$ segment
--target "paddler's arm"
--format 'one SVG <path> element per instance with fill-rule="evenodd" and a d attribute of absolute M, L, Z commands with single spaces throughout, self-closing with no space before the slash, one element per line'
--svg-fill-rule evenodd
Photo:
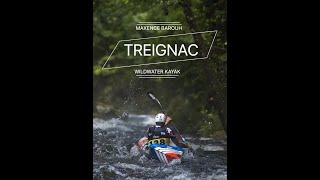
<path fill-rule="evenodd" d="M 192 147 L 184 143 L 179 141 L 175 136 L 171 130 L 170 128 L 169 134 L 170 132 L 172 142 L 177 146 L 183 148 L 190 148 Z M 165 125 L 169 124 L 169 123 L 172 119 L 171 117 L 167 116 L 165 123 Z"/>
<path fill-rule="evenodd" d="M 168 115 L 165 121 L 165 126 L 173 119 L 170 117 Z"/>

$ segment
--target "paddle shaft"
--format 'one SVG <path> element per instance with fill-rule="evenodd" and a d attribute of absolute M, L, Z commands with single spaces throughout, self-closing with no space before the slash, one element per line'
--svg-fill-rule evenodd
<path fill-rule="evenodd" d="M 160 102 L 150 90 L 148 93 L 147 91 L 148 98 L 149 96 L 151 100 L 156 104 L 157 104 L 157 105 L 166 116 L 167 116 L 167 115 L 162 106 Z M 177 132 L 184 142 L 186 142 L 185 138 L 183 137 L 171 121 L 170 122 L 175 130 Z"/>

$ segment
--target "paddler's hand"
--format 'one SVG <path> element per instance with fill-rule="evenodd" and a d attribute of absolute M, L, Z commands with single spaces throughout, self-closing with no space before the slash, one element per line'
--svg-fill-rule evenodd
<path fill-rule="evenodd" d="M 188 143 L 185 145 L 188 146 L 189 149 L 192 149 L 192 146 Z"/>
<path fill-rule="evenodd" d="M 182 143 L 185 147 L 185 148 L 189 148 L 190 149 L 191 148 L 192 150 L 191 144 L 190 146 L 189 142 L 184 140 Z"/>
<path fill-rule="evenodd" d="M 165 123 L 166 126 L 172 119 L 171 117 L 167 116 Z"/>
<path fill-rule="evenodd" d="M 185 141 L 184 143 L 188 148 L 188 152 L 194 154 L 195 152 L 192 148 L 192 146 L 188 143 L 190 142 Z"/>
<path fill-rule="evenodd" d="M 193 155 L 195 152 L 192 147 L 189 143 L 190 142 L 185 142 L 185 144 L 188 148 L 188 152 L 191 152 Z"/>

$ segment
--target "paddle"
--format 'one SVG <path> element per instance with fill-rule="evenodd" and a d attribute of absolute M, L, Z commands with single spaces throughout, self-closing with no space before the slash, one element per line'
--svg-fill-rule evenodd
<path fill-rule="evenodd" d="M 147 94 L 150 99 L 160 108 L 162 112 L 166 115 L 166 113 L 163 108 L 160 102 L 156 97 L 153 92 L 149 91 L 148 90 Z M 187 144 L 187 142 L 177 129 L 172 122 L 171 120 L 170 122 L 175 130 L 179 135 L 183 141 L 183 142 Z"/>

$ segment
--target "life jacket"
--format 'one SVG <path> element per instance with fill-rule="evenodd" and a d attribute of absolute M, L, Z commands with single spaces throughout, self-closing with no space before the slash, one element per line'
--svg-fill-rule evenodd
<path fill-rule="evenodd" d="M 149 128 L 147 133 L 148 139 L 148 147 L 152 144 L 169 145 L 170 141 L 170 137 L 171 139 L 174 135 L 172 133 L 171 129 L 167 128 L 168 127 L 153 126 Z"/>

